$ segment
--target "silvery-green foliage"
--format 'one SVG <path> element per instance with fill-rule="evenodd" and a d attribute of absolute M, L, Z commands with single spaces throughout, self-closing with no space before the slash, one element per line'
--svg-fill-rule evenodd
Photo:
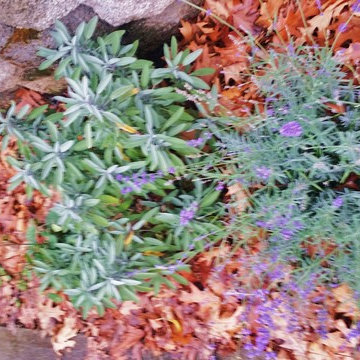
<path fill-rule="evenodd" d="M 82 307 L 85 315 L 95 305 L 101 313 L 105 306 L 114 306 L 113 300 L 135 300 L 137 291 L 159 290 L 162 283 L 174 288 L 171 278 L 177 282 L 187 283 L 177 271 L 189 269 L 185 260 L 222 238 L 223 230 L 219 217 L 223 211 L 217 202 L 220 193 L 211 182 L 203 186 L 201 178 L 185 174 L 186 165 L 190 160 L 194 162 L 201 151 L 180 138 L 179 134 L 184 131 L 198 128 L 197 112 L 185 110 L 186 97 L 174 91 L 188 83 L 194 88 L 207 88 L 206 84 L 195 75 L 209 73 L 209 69 L 189 74 L 191 64 L 201 53 L 178 52 L 175 37 L 170 46 L 163 47 L 168 68 L 156 69 L 151 61 L 136 58 L 135 53 L 138 43 L 123 45 L 121 41 L 124 31 L 117 31 L 102 38 L 91 39 L 97 23 L 95 18 L 88 23 L 82 23 L 73 35 L 58 21 L 52 34 L 58 46 L 54 49 L 41 49 L 38 54 L 46 58 L 40 69 L 44 69 L 59 61 L 55 76 L 66 78 L 68 85 L 67 95 L 54 98 L 65 106 L 64 112 L 55 112 L 46 106 L 35 109 L 28 115 L 26 108 L 15 114 L 14 104 L 5 116 L 1 116 L 1 134 L 6 137 L 12 136 L 18 139 L 20 158 L 7 160 L 18 171 L 10 181 L 11 189 L 25 182 L 28 195 L 35 189 L 47 194 L 54 190 L 59 193 L 60 199 L 50 211 L 43 234 L 48 240 L 44 245 L 36 245 L 35 232 L 29 230 L 30 240 L 34 243 L 30 252 L 36 270 L 41 276 L 43 289 L 49 286 L 65 290 L 76 306 Z"/>
<path fill-rule="evenodd" d="M 247 130 L 242 132 L 226 130 L 218 133 L 218 150 L 202 162 L 194 163 L 194 171 L 206 165 L 217 167 L 226 167 L 229 174 L 227 178 L 230 185 L 237 184 L 248 193 L 250 206 L 233 222 L 230 231 L 244 234 L 251 227 L 261 228 L 267 233 L 268 246 L 265 254 L 279 260 L 294 264 L 300 279 L 315 273 L 329 282 L 348 281 L 359 291 L 359 239 L 360 209 L 359 205 L 360 171 L 360 88 L 347 77 L 342 64 L 338 62 L 328 48 L 301 47 L 295 51 L 270 51 L 269 56 L 254 64 L 252 80 L 258 87 L 259 102 L 250 116 L 241 119 L 240 125 L 246 124 Z M 221 178 L 220 173 L 208 172 L 208 177 Z M 314 251 L 309 252 L 310 243 Z"/>

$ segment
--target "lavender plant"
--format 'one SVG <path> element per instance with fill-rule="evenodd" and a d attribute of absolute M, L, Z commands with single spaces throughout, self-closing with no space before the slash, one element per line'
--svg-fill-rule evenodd
<path fill-rule="evenodd" d="M 46 106 L 35 109 L 27 115 L 27 108 L 16 114 L 12 105 L 6 116 L 0 118 L 4 147 L 8 136 L 17 137 L 20 157 L 7 159 L 18 172 L 10 181 L 11 190 L 24 183 L 30 197 L 34 188 L 46 194 L 57 191 L 61 198 L 50 211 L 43 234 L 48 239 L 45 244 L 37 245 L 34 228 L 27 232 L 33 244 L 29 255 L 37 273 L 41 275 L 43 289 L 49 286 L 65 290 L 77 307 L 82 307 L 85 316 L 94 305 L 101 314 L 106 306 L 114 306 L 113 300 L 136 300 L 136 291 L 158 291 L 162 283 L 173 288 L 174 282 L 187 283 L 177 271 L 189 269 L 186 260 L 223 237 L 223 227 L 219 218 L 224 211 L 217 201 L 221 191 L 215 189 L 216 183 L 208 183 L 204 186 L 200 175 L 196 176 L 186 173 L 186 162 L 195 162 L 202 149 L 179 138 L 180 132 L 198 128 L 197 112 L 185 109 L 186 97 L 180 93 L 186 84 L 195 89 L 207 89 L 208 85 L 195 75 L 209 73 L 209 68 L 191 74 L 190 65 L 200 55 L 200 51 L 178 51 L 176 39 L 172 39 L 171 46 L 164 45 L 166 68 L 155 68 L 151 61 L 136 58 L 135 53 L 138 43 L 123 45 L 121 41 L 124 31 L 116 31 L 102 38 L 91 39 L 98 19 L 94 18 L 88 23 L 81 23 L 72 37 L 62 23 L 57 22 L 53 36 L 58 46 L 54 49 L 40 49 L 39 55 L 46 58 L 39 68 L 44 69 L 60 61 L 55 73 L 57 77 L 65 77 L 68 83 L 67 95 L 54 98 L 66 105 L 64 113 L 55 112 Z"/>
<path fill-rule="evenodd" d="M 346 281 L 359 291 L 359 251 L 360 199 L 359 184 L 348 185 L 348 179 L 356 179 L 360 172 L 360 125 L 359 88 L 348 78 L 343 68 L 328 48 L 302 47 L 296 50 L 271 51 L 266 59 L 253 64 L 252 79 L 258 86 L 259 96 L 264 99 L 262 107 L 257 106 L 251 116 L 241 120 L 249 130 L 242 133 L 228 129 L 217 132 L 217 151 L 194 165 L 194 173 L 202 166 L 208 166 L 208 178 L 226 180 L 228 185 L 239 184 L 249 196 L 248 207 L 235 218 L 229 229 L 230 234 L 241 234 L 241 244 L 246 244 L 246 234 L 254 235 L 249 229 L 262 228 L 267 234 L 268 247 L 265 252 L 269 255 L 277 253 L 280 260 L 294 265 L 298 279 L 303 280 L 314 273 L 327 282 Z M 238 122 L 228 118 L 229 125 L 237 126 Z M 225 168 L 228 175 L 224 177 L 219 170 Z M 309 247 L 317 250 L 309 252 Z"/>

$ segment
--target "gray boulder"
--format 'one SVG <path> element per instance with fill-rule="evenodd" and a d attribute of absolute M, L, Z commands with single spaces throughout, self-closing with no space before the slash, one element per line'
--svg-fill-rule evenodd
<path fill-rule="evenodd" d="M 36 81 L 38 87 L 39 79 L 44 75 L 35 71 L 41 60 L 36 55 L 37 47 L 42 46 L 52 47 L 50 32 L 57 18 L 66 24 L 70 30 L 74 31 L 80 22 L 90 20 L 94 15 L 98 15 L 100 19 L 97 34 L 100 35 L 121 28 L 128 30 L 127 40 L 140 39 L 140 49 L 142 55 L 147 54 L 161 45 L 177 32 L 179 24 L 181 18 L 190 18 L 195 16 L 197 11 L 178 0 L 0 0 L 1 9 L 0 16 L 0 93 L 11 90 L 19 86 L 25 86 L 32 89 L 32 81 Z M 200 4 L 202 0 L 193 0 L 195 4 Z"/>

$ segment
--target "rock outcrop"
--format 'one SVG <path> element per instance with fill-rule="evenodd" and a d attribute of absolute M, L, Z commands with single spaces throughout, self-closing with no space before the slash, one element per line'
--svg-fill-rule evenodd
<path fill-rule="evenodd" d="M 196 15 L 196 10 L 178 0 L 0 0 L 1 9 L 0 16 L 0 93 L 11 90 L 20 85 L 24 85 L 31 88 L 32 81 L 39 86 L 38 78 L 44 75 L 34 71 L 42 60 L 36 56 L 36 52 L 39 46 L 52 47 L 51 29 L 57 18 L 66 24 L 70 30 L 74 31 L 80 22 L 90 20 L 95 14 L 100 18 L 97 34 L 103 34 L 122 27 L 128 30 L 128 38 L 129 42 L 139 37 L 141 44 L 140 49 L 143 54 L 162 45 L 172 34 L 176 33 L 181 18 L 189 18 Z M 192 2 L 199 4 L 202 0 L 196 0 Z"/>

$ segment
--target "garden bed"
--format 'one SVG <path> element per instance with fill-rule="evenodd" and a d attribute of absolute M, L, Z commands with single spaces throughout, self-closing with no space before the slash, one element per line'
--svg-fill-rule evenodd
<path fill-rule="evenodd" d="M 196 22 L 182 22 L 180 43 L 174 38 L 164 48 L 164 68 L 156 68 L 150 60 L 136 58 L 137 43 L 122 45 L 122 30 L 92 40 L 97 18 L 80 25 L 74 36 L 59 22 L 53 35 L 57 43 L 56 49 L 40 49 L 39 55 L 45 58 L 40 70 L 56 65 L 55 77 L 67 79 L 68 91 L 49 102 L 49 97 L 22 89 L 20 105 L 12 104 L 2 118 L 2 140 L 3 246 L 0 252 L 2 271 L 0 323 L 37 329 L 50 336 L 57 354 L 74 345 L 73 338 L 79 332 L 87 336 L 88 359 L 140 359 L 149 356 L 206 360 L 227 357 L 264 359 L 341 359 L 358 357 L 360 329 L 357 296 L 359 289 L 358 229 L 360 225 L 359 196 L 360 151 L 359 100 L 357 45 L 359 3 L 344 1 L 271 3 L 207 0 Z"/>

